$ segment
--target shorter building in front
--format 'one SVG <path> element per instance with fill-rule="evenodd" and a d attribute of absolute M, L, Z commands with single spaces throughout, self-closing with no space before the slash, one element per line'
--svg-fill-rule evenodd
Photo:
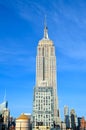
<path fill-rule="evenodd" d="M 16 119 L 16 130 L 30 130 L 30 119 L 28 115 L 22 114 Z"/>

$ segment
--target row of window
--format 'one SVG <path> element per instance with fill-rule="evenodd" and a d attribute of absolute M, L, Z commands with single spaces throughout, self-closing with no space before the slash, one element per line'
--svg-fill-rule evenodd
<path fill-rule="evenodd" d="M 40 48 L 38 48 L 38 55 L 45 56 L 50 56 L 48 55 L 54 56 L 55 55 L 54 50 L 54 48 L 44 47 Z"/>

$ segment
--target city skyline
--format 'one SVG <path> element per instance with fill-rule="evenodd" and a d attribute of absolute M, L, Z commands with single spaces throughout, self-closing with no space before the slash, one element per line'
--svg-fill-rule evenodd
<path fill-rule="evenodd" d="M 64 106 L 67 105 L 70 109 L 74 108 L 76 112 L 77 116 L 86 116 L 85 106 L 86 107 L 85 99 L 86 83 L 85 79 L 86 67 L 86 36 L 85 38 L 86 30 L 86 19 L 85 8 L 86 4 L 85 0 L 80 1 L 80 0 L 73 1 L 67 0 L 63 1 L 63 0 L 54 1 L 46 0 L 48 1 L 42 0 L 41 2 L 37 0 L 24 0 L 26 1 L 21 0 L 7 1 L 0 0 L 0 103 L 2 103 L 4 99 L 5 91 L 6 89 L 6 98 L 12 115 L 16 117 L 23 112 L 32 113 L 33 91 L 33 87 L 36 81 L 35 76 L 35 67 L 36 69 L 35 63 L 36 63 L 35 59 L 37 54 L 36 49 L 39 40 L 43 37 L 44 21 L 44 16 L 47 15 L 47 21 L 49 36 L 54 42 L 55 48 L 56 48 L 57 70 L 58 91 L 59 103 L 60 113 L 62 117 L 64 110 Z"/>

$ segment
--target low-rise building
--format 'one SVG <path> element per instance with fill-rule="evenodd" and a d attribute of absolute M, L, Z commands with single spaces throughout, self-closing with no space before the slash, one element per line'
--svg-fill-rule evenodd
<path fill-rule="evenodd" d="M 29 116 L 25 115 L 26 114 L 21 114 L 16 120 L 16 130 L 30 130 L 30 120 Z"/>

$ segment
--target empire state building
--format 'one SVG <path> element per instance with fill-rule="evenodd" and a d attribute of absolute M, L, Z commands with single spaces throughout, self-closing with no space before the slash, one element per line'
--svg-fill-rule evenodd
<path fill-rule="evenodd" d="M 40 125 L 52 127 L 53 123 L 54 122 L 60 125 L 61 121 L 60 122 L 59 111 L 58 102 L 57 89 L 57 85 L 56 68 L 56 62 L 55 49 L 53 41 L 49 39 L 48 34 L 48 29 L 46 25 L 46 23 L 44 29 L 44 34 L 43 38 L 39 41 L 37 48 L 36 65 L 36 83 L 34 89 L 33 106 L 33 111 L 32 115 L 33 119 L 33 130 L 36 126 Z"/>

